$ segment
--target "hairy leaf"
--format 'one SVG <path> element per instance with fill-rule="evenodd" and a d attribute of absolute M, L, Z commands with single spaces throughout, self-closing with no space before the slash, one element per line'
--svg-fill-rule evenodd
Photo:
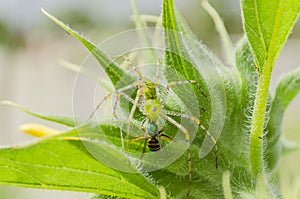
<path fill-rule="evenodd" d="M 47 12 L 43 9 L 42 8 L 42 12 L 53 21 L 58 25 L 60 26 L 67 32 L 73 36 L 81 42 L 93 55 L 98 61 L 100 65 L 105 71 L 107 75 L 108 75 L 114 86 L 118 85 L 119 86 L 126 84 L 132 80 L 132 77 L 130 76 L 126 73 L 104 52 L 98 48 L 96 46 L 83 36 L 68 26 L 66 25 L 61 21 Z M 121 82 L 125 80 L 127 81 L 125 82 Z"/>
<path fill-rule="evenodd" d="M 112 130 L 117 128 L 100 128 L 97 126 L 94 128 L 87 126 L 53 137 L 25 146 L 2 148 L 0 151 L 0 165 L 1 169 L 0 178 L 0 182 L 6 184 L 48 189 L 52 189 L 69 190 L 91 192 L 114 196 L 118 196 L 126 198 L 156 198 L 159 194 L 158 189 L 147 180 L 141 174 L 124 172 L 110 168 L 97 159 L 97 156 L 88 149 L 86 144 L 95 144 L 94 146 L 106 155 L 110 153 L 115 154 L 114 149 L 100 142 L 103 135 L 103 129 Z M 89 139 L 90 135 L 85 138 L 78 138 L 77 131 L 82 131 L 88 134 L 97 134 L 98 141 Z M 115 156 L 110 156 L 112 162 Z M 109 135 L 111 132 L 107 132 Z"/>
<path fill-rule="evenodd" d="M 284 113 L 286 109 L 290 103 L 295 97 L 299 93 L 300 87 L 300 69 L 291 72 L 284 76 L 278 84 L 276 88 L 275 96 L 274 96 L 271 107 L 270 118 L 268 124 L 268 131 L 266 136 L 268 141 L 267 144 L 267 156 L 266 154 L 268 166 L 274 169 L 277 164 L 279 155 L 282 153 L 282 147 L 287 146 L 287 141 L 281 139 L 282 137 L 282 124 Z"/>
<path fill-rule="evenodd" d="M 242 0 L 242 7 L 244 23 L 244 27 L 254 56 L 255 64 L 263 71 L 267 63 L 267 66 L 269 61 L 274 63 L 294 25 L 296 21 L 299 14 L 300 8 L 300 1 L 296 0 L 274 0 L 270 1 L 262 0 Z M 268 66 L 269 67 L 274 67 L 273 66 Z"/>
<path fill-rule="evenodd" d="M 259 78 L 252 116 L 250 139 L 250 160 L 252 172 L 259 176 L 264 172 L 263 144 L 263 140 L 258 138 L 262 138 L 264 133 L 265 119 L 269 94 L 269 86 L 273 67 L 276 60 L 296 20 L 300 10 L 300 2 L 292 0 L 277 0 L 273 1 L 257 0 L 244 0 L 242 3 L 243 22 L 245 31 L 252 50 L 254 61 L 259 73 Z"/>
<path fill-rule="evenodd" d="M 58 123 L 68 126 L 73 127 L 77 124 L 78 124 L 79 121 L 75 121 L 75 118 L 71 117 L 60 116 L 46 115 L 34 112 L 27 109 L 19 105 L 9 101 L 2 101 L 0 104 L 9 105 L 21 110 L 29 114 L 42 119 Z"/>

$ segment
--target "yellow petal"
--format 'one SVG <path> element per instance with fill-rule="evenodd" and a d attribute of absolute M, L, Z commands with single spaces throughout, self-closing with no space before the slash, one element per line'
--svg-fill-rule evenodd
<path fill-rule="evenodd" d="M 29 123 L 27 124 L 21 125 L 19 128 L 20 131 L 23 132 L 27 133 L 34 136 L 39 137 L 51 136 L 59 134 L 60 132 L 56 130 L 51 128 L 44 125 L 33 123 Z"/>

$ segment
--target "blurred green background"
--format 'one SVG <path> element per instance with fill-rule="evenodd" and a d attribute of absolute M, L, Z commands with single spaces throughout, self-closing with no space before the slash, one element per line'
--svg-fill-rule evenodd
<path fill-rule="evenodd" d="M 73 85 L 76 74 L 66 69 L 59 64 L 59 60 L 63 59 L 80 65 L 88 53 L 80 43 L 65 33 L 41 13 L 40 8 L 43 7 L 51 13 L 57 16 L 65 22 L 86 35 L 95 43 L 99 43 L 114 34 L 133 28 L 133 23 L 130 19 L 132 13 L 130 0 L 88 0 L 84 1 L 74 0 L 48 0 L 41 1 L 29 0 L 25 1 L 19 0 L 1 0 L 0 5 L 0 100 L 10 100 L 37 112 L 59 115 L 72 115 L 72 97 Z M 177 6 L 199 39 L 224 61 L 220 40 L 211 19 L 203 9 L 199 0 L 174 0 Z M 36 138 L 20 133 L 18 128 L 21 124 L 31 122 L 47 123 L 13 108 L 5 106 L 0 106 L 0 146 L 33 142 Z M 277 62 L 272 80 L 271 91 L 273 92 L 277 82 L 283 74 L 300 66 L 299 54 L 300 50 L 300 28 L 299 21 Z M 293 152 L 283 158 L 279 166 L 282 184 L 285 196 L 297 198 L 300 187 L 300 152 Z M 24 199 L 47 198 L 67 199 L 86 198 L 89 194 L 81 193 L 28 189 L 0 185 L 0 199 L 20 198 Z M 239 0 L 211 0 L 212 4 L 218 11 L 222 17 L 234 43 L 242 36 L 242 28 L 239 4 Z M 286 137 L 294 141 L 300 141 L 300 124 L 299 120 L 300 108 L 300 99 L 299 94 L 285 114 L 283 129 Z M 136 0 L 141 14 L 160 15 L 161 0 L 153 0 L 149 1 Z M 51 124 L 51 126 L 61 130 L 66 130 L 62 126 Z"/>

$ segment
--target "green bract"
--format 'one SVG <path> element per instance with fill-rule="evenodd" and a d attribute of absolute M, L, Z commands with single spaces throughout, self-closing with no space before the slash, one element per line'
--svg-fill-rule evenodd
<path fill-rule="evenodd" d="M 75 128 L 69 131 L 26 146 L 0 148 L 0 183 L 40 188 L 92 192 L 97 194 L 92 198 L 185 198 L 187 190 L 190 189 L 190 198 L 278 198 L 280 194 L 276 172 L 278 162 L 285 149 L 281 126 L 284 112 L 289 104 L 300 90 L 300 69 L 285 76 L 279 83 L 274 94 L 269 93 L 270 78 L 274 64 L 299 14 L 300 8 L 300 0 L 243 0 L 241 4 L 244 28 L 246 35 L 239 41 L 234 51 L 221 19 L 207 1 L 203 1 L 203 5 L 213 17 L 223 42 L 230 65 L 226 66 L 203 45 L 198 41 L 174 6 L 173 0 L 164 0 L 162 10 L 162 25 L 164 29 L 164 59 L 159 61 L 164 63 L 163 73 L 167 82 L 192 80 L 198 83 L 190 86 L 188 90 L 175 88 L 167 101 L 167 110 L 176 110 L 176 106 L 171 103 L 175 98 L 184 104 L 188 115 L 198 115 L 204 128 L 199 128 L 193 137 L 190 149 L 192 168 L 192 182 L 189 184 L 188 151 L 165 168 L 143 172 L 143 165 L 127 164 L 127 155 L 118 148 L 122 145 L 119 125 L 112 121 L 96 124 L 82 120 L 74 121 L 73 118 L 47 116 L 29 111 L 17 105 L 13 105 L 32 115 L 51 121 L 60 123 Z M 102 50 L 59 20 L 42 9 L 43 13 L 82 43 L 93 54 L 111 81 L 115 89 L 119 89 L 135 81 L 134 76 L 127 74 L 125 70 Z M 101 161 L 101 157 L 95 158 L 86 147 L 87 143 L 96 151 L 101 151 L 103 156 L 110 156 L 112 161 L 131 173 L 111 168 Z M 218 151 L 213 150 L 214 146 L 206 133 L 206 128 L 217 141 Z M 144 43 L 151 44 L 143 29 L 138 33 Z M 134 7 L 137 27 L 144 28 L 136 8 Z M 144 59 L 152 61 L 156 59 L 155 52 L 145 53 Z M 166 131 L 177 132 L 178 128 L 168 123 Z M 129 149 L 134 152 L 140 152 L 137 142 Z M 133 117 L 142 122 L 140 112 Z M 147 162 L 148 166 L 155 166 L 154 162 Z M 196 100 L 190 101 L 191 92 Z M 120 106 L 124 110 L 129 107 Z M 158 118 L 155 114 L 155 123 Z M 134 100 L 135 95 L 130 96 Z"/>

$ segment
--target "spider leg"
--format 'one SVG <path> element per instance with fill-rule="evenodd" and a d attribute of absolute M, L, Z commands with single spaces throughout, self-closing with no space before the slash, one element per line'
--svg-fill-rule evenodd
<path fill-rule="evenodd" d="M 147 141 L 147 139 L 145 139 L 144 142 L 144 144 L 142 152 L 140 159 L 142 159 L 146 151 Z"/>
<path fill-rule="evenodd" d="M 112 92 L 111 92 L 104 97 L 97 105 L 92 112 L 88 118 L 87 121 L 90 121 L 93 116 L 96 112 L 106 100 L 110 98 L 113 94 L 118 94 L 123 92 L 129 89 L 137 87 L 140 83 L 141 82 L 134 82 L 122 88 L 116 90 Z"/>
<path fill-rule="evenodd" d="M 144 96 L 143 81 L 143 77 L 141 72 L 139 68 L 133 64 L 132 63 L 126 56 L 123 56 L 124 60 L 128 62 L 130 66 L 134 69 L 138 77 L 138 82 L 139 82 L 138 86 L 138 90 L 129 115 L 127 122 L 127 138 L 128 140 L 129 133 L 131 129 L 131 125 L 133 118 L 135 112 L 137 107 L 140 105 L 138 104 L 140 100 L 143 101 L 139 104 L 142 104 L 144 100 Z M 142 106 L 138 107 L 141 109 L 144 114 L 143 106 L 142 108 Z"/>
<path fill-rule="evenodd" d="M 190 192 L 192 180 L 192 162 L 191 158 L 190 141 L 190 135 L 187 129 L 172 118 L 166 115 L 162 115 L 165 119 L 174 125 L 180 130 L 184 133 L 185 137 L 186 145 L 187 145 L 188 163 L 189 182 L 188 188 L 186 196 L 188 199 Z"/>
<path fill-rule="evenodd" d="M 182 117 L 193 121 L 207 134 L 212 141 L 214 145 L 215 149 L 216 161 L 216 168 L 218 168 L 218 147 L 217 142 L 213 135 L 202 125 L 200 120 L 197 118 L 193 116 L 183 113 L 175 112 L 176 111 L 165 110 L 166 114 L 169 115 Z"/>
<path fill-rule="evenodd" d="M 151 137 L 147 134 L 143 134 L 145 135 L 141 135 L 136 137 L 129 141 L 131 142 L 135 142 L 139 140 L 144 139 L 144 143 L 142 153 L 140 159 L 142 159 L 145 153 L 147 144 L 147 140 Z M 126 146 L 129 147 L 129 145 Z M 128 152 L 128 147 L 127 150 Z"/>
<path fill-rule="evenodd" d="M 172 141 L 172 138 L 169 136 L 165 134 L 160 134 L 160 137 L 166 138 L 167 140 Z"/>
<path fill-rule="evenodd" d="M 122 97 L 133 104 L 135 103 L 133 99 L 126 94 L 122 92 L 118 94 L 117 97 L 117 98 L 114 104 L 113 111 L 113 117 L 116 118 L 117 118 L 117 112 L 116 114 L 117 107 L 119 104 L 120 98 Z M 123 149 L 124 147 L 124 142 L 123 131 L 120 130 L 120 134 L 122 146 Z M 141 109 L 140 107 L 137 108 Z"/>
<path fill-rule="evenodd" d="M 159 75 L 159 71 L 160 61 L 158 58 L 156 66 L 155 81 L 155 85 L 154 83 L 156 93 L 158 98 L 159 98 L 160 94 L 158 87 L 159 83 L 158 81 Z"/>
<path fill-rule="evenodd" d="M 189 84 L 195 84 L 199 85 L 198 84 L 196 80 L 185 80 L 181 81 L 175 81 L 169 82 L 166 86 L 166 90 L 164 94 L 164 98 L 162 100 L 162 104 L 163 106 L 166 102 L 166 100 L 171 90 L 171 87 L 178 85 Z"/>

